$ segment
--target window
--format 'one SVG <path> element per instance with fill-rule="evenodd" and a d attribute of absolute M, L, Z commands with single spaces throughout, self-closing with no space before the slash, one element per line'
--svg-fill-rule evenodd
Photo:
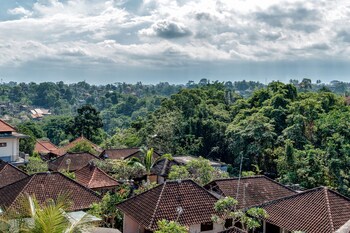
<path fill-rule="evenodd" d="M 201 230 L 200 228 L 201 232 L 204 231 L 208 231 L 213 230 L 213 222 L 205 222 L 207 223 L 202 223 L 201 226 Z"/>
<path fill-rule="evenodd" d="M 225 228 L 228 228 L 232 226 L 233 224 L 233 219 L 226 219 L 225 224 Z"/>
<path fill-rule="evenodd" d="M 1 142 L 0 145 L 0 147 L 6 147 L 7 145 L 7 143 L 5 142 Z"/>

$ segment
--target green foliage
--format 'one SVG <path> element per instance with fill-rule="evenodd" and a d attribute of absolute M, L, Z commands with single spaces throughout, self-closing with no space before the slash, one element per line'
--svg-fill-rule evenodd
<path fill-rule="evenodd" d="M 48 171 L 48 164 L 42 160 L 39 156 L 31 156 L 33 157 L 29 157 L 29 160 L 25 168 L 26 172 L 31 175 L 39 172 L 44 172 Z"/>
<path fill-rule="evenodd" d="M 85 141 L 81 141 L 81 142 L 76 143 L 73 147 L 68 150 L 68 152 L 73 153 L 83 152 L 87 152 L 92 154 L 97 155 L 98 153 L 89 142 Z"/>
<path fill-rule="evenodd" d="M 169 173 L 169 179 L 175 180 L 180 179 L 192 179 L 198 183 L 202 185 L 204 185 L 215 179 L 222 178 L 227 178 L 229 173 L 223 172 L 212 167 L 209 160 L 202 158 L 204 157 L 200 157 L 198 158 L 190 161 L 184 166 L 172 166 Z"/>
<path fill-rule="evenodd" d="M 188 229 L 184 226 L 182 226 L 178 223 L 174 221 L 168 221 L 164 219 L 159 221 L 158 222 L 158 230 L 155 231 L 155 233 L 187 233 L 188 231 Z"/>
<path fill-rule="evenodd" d="M 241 223 L 244 230 L 252 230 L 261 227 L 260 219 L 269 217 L 268 216 L 265 210 L 260 208 L 251 208 L 246 211 L 245 212 L 241 210 L 237 210 L 236 205 L 237 207 L 238 201 L 231 197 L 226 197 L 219 200 L 215 203 L 214 208 L 218 215 L 213 215 L 212 218 L 213 221 L 224 226 L 226 219 L 232 219 L 234 226 L 237 222 Z"/>
<path fill-rule="evenodd" d="M 75 180 L 76 176 L 74 172 L 69 172 L 69 170 L 61 170 L 60 172 L 69 178 Z"/>
<path fill-rule="evenodd" d="M 130 162 L 125 160 L 115 160 L 108 159 L 104 160 L 95 160 L 94 162 L 98 167 L 112 176 L 116 179 L 122 179 L 127 180 L 139 177 L 142 177 L 146 172 L 145 168 L 142 164 L 138 163 L 130 164 Z"/>
<path fill-rule="evenodd" d="M 155 182 L 142 182 L 142 185 L 137 188 L 139 189 L 134 190 L 134 194 L 138 195 L 139 194 L 140 194 L 157 186 L 159 185 Z"/>
<path fill-rule="evenodd" d="M 117 192 L 115 193 L 109 193 L 105 194 L 100 203 L 95 203 L 93 204 L 88 212 L 89 213 L 97 217 L 99 217 L 103 219 L 102 226 L 111 228 L 115 228 L 122 229 L 123 223 L 123 215 L 121 211 L 116 208 L 116 205 L 121 202 L 125 200 L 128 196 L 130 192 L 130 190 L 128 186 L 120 186 Z"/>
<path fill-rule="evenodd" d="M 82 135 L 88 139 L 89 140 L 95 142 L 101 142 L 101 139 L 100 130 L 103 126 L 102 119 L 100 116 L 100 114 L 97 110 L 97 109 L 90 105 L 85 105 L 76 110 L 78 114 L 77 114 L 74 118 L 71 130 L 72 130 L 72 134 L 76 137 L 82 136 Z"/>
<path fill-rule="evenodd" d="M 39 203 L 34 196 L 22 196 L 21 205 L 19 209 L 21 211 L 8 210 L 0 217 L 0 229 L 7 228 L 2 232 L 17 232 L 40 233 L 63 233 L 61 232 L 69 233 L 84 232 L 91 228 L 90 219 L 86 214 L 83 218 L 71 220 L 67 215 L 65 211 L 70 207 L 69 196 L 67 195 L 59 195 L 56 200 L 48 199 L 43 203 Z M 32 223 L 27 220 L 28 217 L 32 219 Z"/>

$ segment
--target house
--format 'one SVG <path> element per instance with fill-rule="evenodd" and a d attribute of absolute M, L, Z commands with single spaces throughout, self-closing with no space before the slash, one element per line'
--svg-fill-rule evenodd
<path fill-rule="evenodd" d="M 118 204 L 117 208 L 121 210 L 124 214 L 124 220 L 123 227 L 124 233 L 147 233 L 155 231 L 158 227 L 157 224 L 159 220 L 165 219 L 170 221 L 173 220 L 179 222 L 180 224 L 188 227 L 190 233 L 197 233 L 202 232 L 211 233 L 218 232 L 223 230 L 223 226 L 212 222 L 211 218 L 214 213 L 215 215 L 214 204 L 217 202 L 218 198 L 193 181 L 191 180 L 183 180 L 181 181 L 168 181 L 154 188 Z"/>
<path fill-rule="evenodd" d="M 102 152 L 99 157 L 102 159 L 116 159 L 123 160 L 128 159 L 133 157 L 140 158 L 142 155 L 142 151 L 139 149 L 141 148 L 124 148 L 120 149 L 107 149 Z M 153 153 L 153 157 L 156 159 L 162 156 L 157 152 L 155 150 Z"/>
<path fill-rule="evenodd" d="M 48 172 L 49 173 L 38 173 L 27 177 L 14 183 L 8 185 L 4 187 L 0 188 L 0 208 L 5 209 L 15 209 L 20 207 L 21 198 L 19 197 L 26 195 L 34 195 L 39 203 L 43 203 L 50 198 L 55 200 L 60 195 L 65 194 L 69 195 L 69 199 L 73 203 L 67 211 L 80 211 L 89 209 L 92 203 L 96 203 L 101 201 L 101 197 L 92 190 L 87 188 L 75 181 L 57 172 L 52 173 Z"/>
<path fill-rule="evenodd" d="M 241 229 L 237 227 L 234 227 L 234 226 L 226 230 L 219 232 L 220 233 L 248 233 L 248 232 Z"/>
<path fill-rule="evenodd" d="M 36 143 L 34 148 L 34 152 L 38 153 L 44 160 L 48 160 L 49 158 L 48 154 L 58 149 L 59 148 L 48 140 L 36 140 Z"/>
<path fill-rule="evenodd" d="M 65 154 L 71 149 L 79 143 L 81 143 L 85 142 L 91 145 L 91 146 L 96 152 L 101 153 L 101 148 L 84 137 L 82 136 L 77 138 L 68 144 L 62 147 L 57 149 L 50 152 L 50 156 L 53 157 L 57 157 L 61 156 Z"/>
<path fill-rule="evenodd" d="M 49 170 L 54 171 L 60 171 L 64 170 L 72 172 L 76 171 L 84 167 L 94 160 L 99 159 L 99 158 L 92 154 L 87 152 L 82 152 L 84 153 L 67 153 L 55 159 L 49 161 L 48 164 Z"/>
<path fill-rule="evenodd" d="M 265 176 L 251 176 L 253 177 L 231 178 L 214 180 L 203 187 L 221 197 L 229 196 L 238 200 L 238 204 L 237 208 L 241 209 L 258 205 L 280 198 L 292 195 L 297 192 Z"/>
<path fill-rule="evenodd" d="M 89 188 L 100 193 L 105 193 L 109 191 L 114 191 L 119 185 L 118 181 L 117 181 L 92 163 L 91 163 L 89 164 L 88 164 L 84 167 L 76 171 L 75 172 L 76 181 Z"/>
<path fill-rule="evenodd" d="M 340 194 L 325 187 L 319 187 L 304 192 L 285 197 L 271 201 L 258 206 L 266 210 L 269 217 L 264 220 L 263 233 L 287 233 L 297 231 L 311 233 L 329 233 L 334 232 L 338 233 L 345 232 L 350 232 L 350 199 Z"/>
<path fill-rule="evenodd" d="M 177 166 L 181 165 L 183 164 L 181 164 L 175 160 L 171 160 L 167 158 L 164 158 L 159 160 L 152 166 L 150 180 L 159 184 L 161 184 L 165 182 L 168 178 L 169 173 L 172 166 L 177 165 Z"/>
<path fill-rule="evenodd" d="M 50 111 L 47 109 L 39 108 L 35 108 L 37 109 L 31 109 L 30 112 L 30 116 L 34 119 L 42 119 L 43 117 L 47 115 L 51 115 Z"/>
<path fill-rule="evenodd" d="M 28 177 L 28 174 L 27 174 L 23 171 L 13 165 L 8 163 L 1 160 L 0 161 L 0 188 L 1 188 L 17 181 L 25 178 Z"/>
<path fill-rule="evenodd" d="M 15 128 L 4 121 L 0 119 L 0 159 L 6 162 L 14 163 L 15 164 L 19 164 L 23 163 L 27 161 L 27 157 L 23 154 L 20 154 L 19 149 L 19 140 L 22 138 L 26 138 L 29 136 L 18 133 L 17 133 Z"/>

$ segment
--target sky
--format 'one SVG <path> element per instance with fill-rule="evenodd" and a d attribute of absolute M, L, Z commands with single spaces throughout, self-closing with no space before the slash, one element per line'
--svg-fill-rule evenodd
<path fill-rule="evenodd" d="M 287 82 L 291 79 L 309 78 L 326 82 L 333 80 L 350 81 L 350 0 L 310 0 L 306 1 L 272 0 L 107 0 L 0 0 L 0 77 L 3 81 L 30 82 L 58 81 L 62 80 L 69 83 L 83 81 L 95 84 L 122 82 L 134 83 L 140 81 L 147 83 L 169 82 L 174 83 L 185 83 L 190 80 L 198 81 L 203 78 L 222 81 L 249 80 L 264 82 L 275 80 Z"/>

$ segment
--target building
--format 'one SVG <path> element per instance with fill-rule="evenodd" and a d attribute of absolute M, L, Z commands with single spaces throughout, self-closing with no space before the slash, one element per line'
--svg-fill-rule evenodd
<path fill-rule="evenodd" d="M 91 145 L 91 148 L 95 150 L 97 153 L 101 153 L 101 148 L 84 137 L 82 136 L 77 138 L 68 144 L 64 146 L 50 152 L 50 157 L 57 157 L 61 156 L 65 154 L 71 149 L 75 147 L 78 143 L 83 143 L 85 142 Z"/>
<path fill-rule="evenodd" d="M 34 152 L 38 153 L 44 160 L 48 160 L 49 158 L 49 154 L 53 151 L 57 150 L 58 148 L 57 146 L 52 143 L 48 140 L 37 140 L 34 148 Z"/>
<path fill-rule="evenodd" d="M 122 149 L 107 149 L 102 152 L 99 157 L 102 159 L 117 159 L 122 160 L 129 159 L 134 157 L 139 158 L 141 158 L 142 154 L 142 150 L 141 152 L 140 148 L 124 148 Z M 155 151 L 154 150 L 153 155 L 154 159 L 158 159 L 162 155 Z"/>
<path fill-rule="evenodd" d="M 84 153 L 66 153 L 66 154 L 52 160 L 48 162 L 48 164 L 49 170 L 54 171 L 61 171 L 65 170 L 66 171 L 73 172 L 78 170 L 84 167 L 94 160 L 99 160 L 99 158 L 92 154 L 87 152 L 82 152 Z"/>
<path fill-rule="evenodd" d="M 251 176 L 253 177 L 231 178 L 214 180 L 203 187 L 221 197 L 229 196 L 235 198 L 238 202 L 237 208 L 241 209 L 258 205 L 280 198 L 293 195 L 297 192 L 265 176 Z"/>
<path fill-rule="evenodd" d="M 25 178 L 28 177 L 28 174 L 27 174 L 23 171 L 13 165 L 8 163 L 1 160 L 0 161 L 0 188 L 1 188 L 15 182 Z"/>
<path fill-rule="evenodd" d="M 340 194 L 325 187 L 319 187 L 304 192 L 285 197 L 265 203 L 259 207 L 265 209 L 269 217 L 264 220 L 263 233 L 287 233 L 297 231 L 311 233 L 334 233 L 346 233 L 350 232 L 350 199 Z"/>
<path fill-rule="evenodd" d="M 117 181 L 92 163 L 91 163 L 76 171 L 75 172 L 76 181 L 89 188 L 100 193 L 113 192 L 119 185 L 118 181 Z"/>
<path fill-rule="evenodd" d="M 101 201 L 101 197 L 92 190 L 87 188 L 75 181 L 57 172 L 52 173 L 48 172 L 49 173 L 38 173 L 27 177 L 14 183 L 8 185 L 4 187 L 0 188 L 0 209 L 15 209 L 21 207 L 21 196 L 30 195 L 34 195 L 40 204 L 50 199 L 56 200 L 59 195 L 66 194 L 69 196 L 69 201 L 72 201 L 70 208 L 66 211 L 80 211 L 89 209 L 92 203 L 96 203 Z"/>
<path fill-rule="evenodd" d="M 198 158 L 198 157 L 186 155 L 187 156 L 175 156 L 174 155 L 173 160 L 182 165 L 186 165 L 189 162 L 193 160 Z M 227 171 L 227 164 L 220 162 L 209 160 L 210 164 L 212 167 L 223 171 Z"/>
<path fill-rule="evenodd" d="M 211 218 L 214 213 L 215 215 L 214 204 L 217 202 L 218 198 L 193 181 L 191 180 L 184 180 L 180 181 L 168 181 L 158 186 L 143 193 L 118 204 L 117 208 L 121 210 L 124 214 L 123 233 L 148 233 L 156 230 L 158 221 L 164 219 L 171 221 L 172 220 L 179 222 L 180 224 L 188 227 L 190 233 L 197 233 L 202 232 L 211 233 L 215 233 L 223 230 L 223 226 L 212 222 Z"/>
<path fill-rule="evenodd" d="M 6 162 L 9 162 L 14 164 L 18 164 L 25 163 L 29 157 L 19 151 L 19 140 L 22 138 L 27 138 L 28 136 L 18 133 L 17 133 L 15 128 L 8 124 L 4 121 L 0 119 L 0 159 Z"/>

